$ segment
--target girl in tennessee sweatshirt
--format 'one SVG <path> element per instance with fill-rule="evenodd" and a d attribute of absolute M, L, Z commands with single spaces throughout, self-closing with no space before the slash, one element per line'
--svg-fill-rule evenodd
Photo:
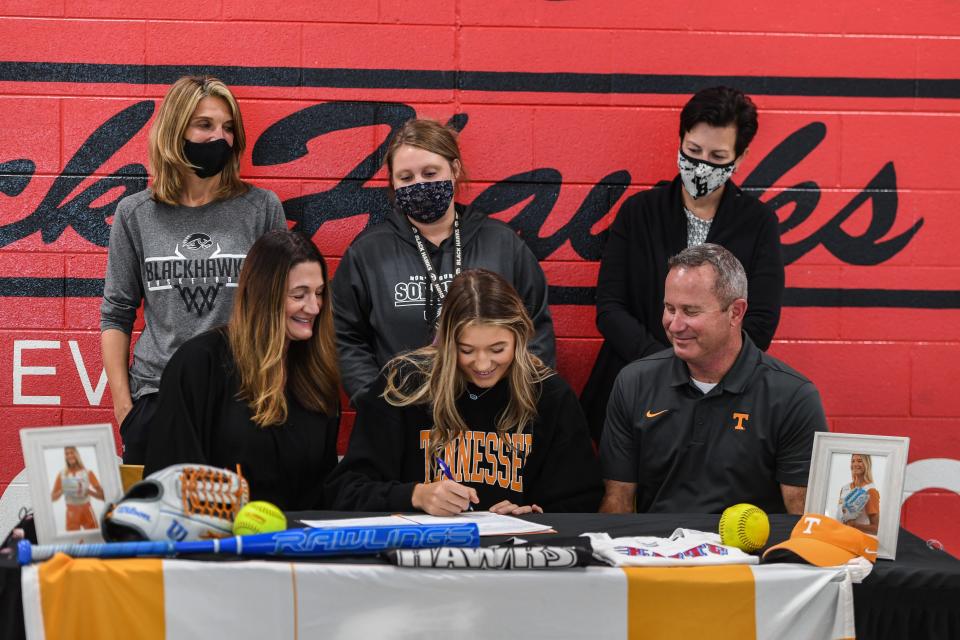
<path fill-rule="evenodd" d="M 335 509 L 374 511 L 423 511 L 435 515 L 451 515 L 472 508 L 512 514 L 548 511 L 596 512 L 602 490 L 598 468 L 582 412 L 570 387 L 527 348 L 534 327 L 517 292 L 500 276 L 487 270 L 471 269 L 454 278 L 446 294 L 434 343 L 389 361 L 370 391 L 362 395 L 347 454 L 332 475 L 327 488 Z"/>

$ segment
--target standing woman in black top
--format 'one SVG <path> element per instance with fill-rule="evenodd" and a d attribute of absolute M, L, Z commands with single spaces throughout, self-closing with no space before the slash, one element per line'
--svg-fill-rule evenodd
<path fill-rule="evenodd" d="M 423 511 L 435 515 L 453 515 L 470 507 L 514 514 L 548 511 L 596 512 L 601 494 L 599 471 L 582 412 L 571 388 L 528 349 L 534 326 L 516 291 L 500 275 L 481 269 L 466 270 L 452 281 L 443 306 L 434 343 L 389 361 L 370 391 L 360 397 L 348 452 L 330 479 L 334 509 L 373 511 Z"/>
<path fill-rule="evenodd" d="M 145 474 L 176 463 L 194 462 L 232 469 L 239 464 L 250 485 L 252 499 L 267 500 L 286 510 L 318 508 L 323 502 L 323 480 L 336 463 L 336 444 L 339 420 L 338 389 L 339 384 L 326 262 L 311 240 L 300 232 L 270 231 L 253 244 L 244 262 L 229 324 L 189 340 L 173 355 L 161 379 L 157 412 L 150 425 L 152 437 L 145 470 Z"/>
<path fill-rule="evenodd" d="M 769 347 L 779 322 L 784 283 L 784 269 L 777 215 L 765 204 L 743 191 L 730 180 L 747 153 L 758 128 L 757 111 L 751 99 L 738 90 L 724 87 L 704 88 L 690 99 L 680 114 L 678 163 L 679 173 L 672 181 L 661 183 L 626 200 L 609 231 L 602 258 L 596 291 L 597 327 L 605 339 L 581 398 L 595 441 L 600 440 L 609 394 L 618 373 L 627 363 L 670 347 L 662 323 L 664 288 L 668 259 L 688 247 L 708 242 L 721 245 L 735 255 L 747 271 L 750 304 L 743 325 L 746 334 L 763 351 Z"/>

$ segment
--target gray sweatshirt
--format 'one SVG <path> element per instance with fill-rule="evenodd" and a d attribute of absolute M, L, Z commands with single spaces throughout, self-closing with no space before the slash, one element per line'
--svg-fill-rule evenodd
<path fill-rule="evenodd" d="M 157 391 L 164 366 L 179 346 L 193 336 L 227 322 L 243 259 L 253 242 L 269 229 L 286 229 L 285 217 L 280 201 L 273 192 L 251 187 L 249 192 L 225 201 L 216 201 L 199 207 L 171 206 L 153 201 L 149 189 L 127 197 L 118 204 L 112 224 L 100 324 L 101 331 L 115 329 L 131 334 L 139 305 L 143 301 L 145 327 L 136 343 L 129 377 L 132 399 Z"/>

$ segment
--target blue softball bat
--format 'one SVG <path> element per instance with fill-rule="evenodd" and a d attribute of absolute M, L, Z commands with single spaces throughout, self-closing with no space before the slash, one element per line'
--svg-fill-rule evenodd
<path fill-rule="evenodd" d="M 340 555 L 371 554 L 394 548 L 478 547 L 480 541 L 479 530 L 475 523 L 450 525 L 364 526 L 292 529 L 278 532 L 209 540 L 180 542 L 166 541 L 124 542 L 89 544 L 34 545 L 22 540 L 18 545 L 18 560 L 21 565 L 48 559 L 58 552 L 74 557 L 118 558 L 123 557 L 169 557 L 180 555 L 208 553 L 247 556 L 317 557 Z"/>

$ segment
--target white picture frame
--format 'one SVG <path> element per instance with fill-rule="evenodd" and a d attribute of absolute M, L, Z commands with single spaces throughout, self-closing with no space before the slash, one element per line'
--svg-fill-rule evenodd
<path fill-rule="evenodd" d="M 878 558 L 895 560 L 908 449 L 909 437 L 817 432 L 814 437 L 813 450 L 804 512 L 823 514 L 865 531 L 878 538 Z M 862 505 L 850 500 L 858 492 L 866 502 Z M 856 483 L 868 480 L 874 481 L 861 486 Z M 855 483 L 854 472 L 859 474 Z M 875 525 L 876 533 L 871 532 Z"/>
<path fill-rule="evenodd" d="M 20 429 L 20 438 L 34 514 L 37 536 L 39 544 L 103 542 L 99 525 L 107 505 L 120 499 L 122 495 L 119 465 L 112 425 L 108 424 Z"/>

